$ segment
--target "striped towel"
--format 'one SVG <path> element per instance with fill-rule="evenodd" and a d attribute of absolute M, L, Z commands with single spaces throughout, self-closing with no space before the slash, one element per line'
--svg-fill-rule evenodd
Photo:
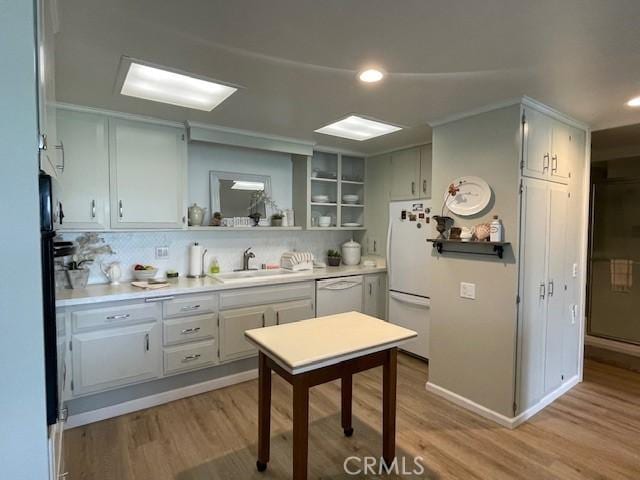
<path fill-rule="evenodd" d="M 633 265 L 633 261 L 626 259 L 611 259 L 610 262 L 611 290 L 615 292 L 630 292 L 632 287 Z"/>

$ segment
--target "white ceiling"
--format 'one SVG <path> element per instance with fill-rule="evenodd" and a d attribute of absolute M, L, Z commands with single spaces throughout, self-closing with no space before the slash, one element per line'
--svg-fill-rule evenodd
<path fill-rule="evenodd" d="M 447 115 L 525 94 L 550 105 L 598 129 L 640 122 L 640 111 L 623 105 L 629 98 L 640 95 L 640 1 L 636 0 L 454 0 L 165 0 L 59 0 L 60 33 L 56 36 L 57 100 L 181 121 L 190 120 L 301 139 L 370 153 L 430 141 L 429 123 Z M 126 55 L 246 87 L 209 113 L 124 97 L 113 91 L 120 56 Z M 338 140 L 312 131 L 351 112 L 409 127 L 403 131 L 364 142 Z M 380 85 L 365 85 L 356 80 L 357 70 L 374 64 L 390 73 Z"/>

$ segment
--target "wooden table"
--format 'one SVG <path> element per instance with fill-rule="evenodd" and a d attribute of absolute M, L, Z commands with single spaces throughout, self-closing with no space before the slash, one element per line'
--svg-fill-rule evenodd
<path fill-rule="evenodd" d="M 258 452 L 257 469 L 262 472 L 266 469 L 270 454 L 271 374 L 273 370 L 293 386 L 293 479 L 298 480 L 307 479 L 308 446 L 309 392 L 311 387 L 341 378 L 341 423 L 345 435 L 349 437 L 353 434 L 352 419 L 352 374 L 379 366 L 383 366 L 383 407 L 382 424 L 383 446 L 382 458 L 389 466 L 395 457 L 396 394 L 397 370 L 397 346 L 418 335 L 415 332 L 363 314 L 351 312 L 276 326 L 245 331 L 246 339 L 259 349 L 259 389 Z"/>

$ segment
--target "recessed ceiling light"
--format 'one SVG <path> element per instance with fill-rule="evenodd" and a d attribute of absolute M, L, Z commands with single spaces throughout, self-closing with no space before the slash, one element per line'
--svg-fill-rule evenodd
<path fill-rule="evenodd" d="M 395 132 L 403 128 L 354 115 L 352 115 L 343 119 L 325 126 L 314 131 L 315 132 L 344 138 L 361 141 Z"/>
<path fill-rule="evenodd" d="M 125 57 L 120 69 L 128 67 L 120 92 L 123 95 L 205 111 L 211 111 L 236 91 L 238 88 L 222 84 L 209 80 L 147 64 Z"/>
<path fill-rule="evenodd" d="M 640 96 L 633 98 L 627 102 L 627 105 L 631 107 L 640 107 Z"/>
<path fill-rule="evenodd" d="M 380 81 L 384 76 L 383 72 L 379 70 L 375 69 L 368 69 L 359 73 L 359 79 L 363 82 L 370 83 L 374 83 Z"/>

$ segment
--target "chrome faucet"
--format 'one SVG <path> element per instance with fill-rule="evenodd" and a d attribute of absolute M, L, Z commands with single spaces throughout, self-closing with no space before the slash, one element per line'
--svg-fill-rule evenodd
<path fill-rule="evenodd" d="M 250 259 L 255 258 L 255 254 L 254 253 L 250 251 L 252 247 L 248 247 L 243 253 L 243 266 L 241 270 L 241 271 L 254 270 L 256 269 L 252 268 L 249 268 L 249 263 Z"/>

